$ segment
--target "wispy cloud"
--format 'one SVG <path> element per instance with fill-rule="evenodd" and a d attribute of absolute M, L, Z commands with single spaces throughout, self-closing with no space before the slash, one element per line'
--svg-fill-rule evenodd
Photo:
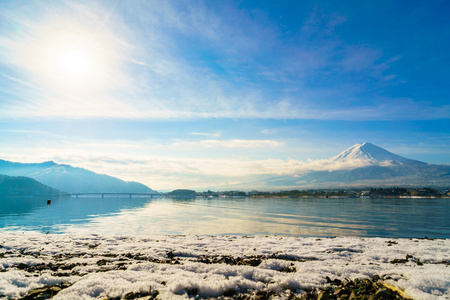
<path fill-rule="evenodd" d="M 270 140 L 202 140 L 202 141 L 175 143 L 174 142 L 174 146 L 178 147 L 191 146 L 203 148 L 257 148 L 276 147 L 280 147 L 284 144 L 281 142 Z"/>
<path fill-rule="evenodd" d="M 439 136 L 435 137 L 430 137 L 426 139 L 433 140 L 441 140 L 441 139 L 443 140 L 450 139 L 450 136 Z"/>
<path fill-rule="evenodd" d="M 267 135 L 272 135 L 277 133 L 277 130 L 273 129 L 265 129 L 261 130 L 261 133 Z"/>
<path fill-rule="evenodd" d="M 36 8 L 34 17 L 28 10 L 4 10 L 2 14 L 10 27 L 19 24 L 22 29 L 21 34 L 11 34 L 3 29 L 0 43 L 1 63 L 13 71 L 4 75 L 11 83 L 1 89 L 11 94 L 14 100 L 0 102 L 1 117 L 49 117 L 159 119 L 235 118 L 348 120 L 429 119 L 441 118 L 450 112 L 448 107 L 411 99 L 407 103 L 400 98 L 372 96 L 372 89 L 377 89 L 397 77 L 390 70 L 390 66 L 400 60 L 400 56 L 386 57 L 378 46 L 347 42 L 339 37 L 336 28 L 346 25 L 347 17 L 337 14 L 327 14 L 317 9 L 308 14 L 294 40 L 284 39 L 280 25 L 260 15 L 251 16 L 229 2 L 211 7 L 198 2 L 181 4 L 145 2 L 106 4 L 56 4 L 51 7 L 41 1 L 31 5 Z M 51 47 L 58 32 L 74 32 L 91 41 L 95 51 L 102 54 L 97 56 L 102 76 L 95 76 L 94 85 L 75 86 L 62 84 L 59 77 L 44 66 L 48 57 L 44 55 L 46 47 Z M 376 88 L 369 88 L 366 84 L 369 80 Z"/>
<path fill-rule="evenodd" d="M 219 133 L 210 133 L 196 132 L 192 132 L 191 135 L 204 136 L 218 137 L 222 135 Z"/>

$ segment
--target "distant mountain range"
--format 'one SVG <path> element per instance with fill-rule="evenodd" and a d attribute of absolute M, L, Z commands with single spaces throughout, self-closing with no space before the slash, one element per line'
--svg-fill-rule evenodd
<path fill-rule="evenodd" d="M 72 193 L 85 193 L 89 192 L 94 193 L 108 192 L 111 193 L 156 193 L 155 191 L 143 184 L 135 182 L 127 182 L 111 176 L 100 174 L 81 168 L 73 167 L 69 165 L 62 164 L 58 164 L 52 161 L 40 163 L 20 163 L 0 160 L 0 174 L 11 176 L 24 176 L 32 178 L 50 187 L 63 192 Z"/>
<path fill-rule="evenodd" d="M 19 176 L 21 177 L 15 177 L 3 175 L 0 175 L 0 196 L 46 196 L 59 195 L 60 191 L 57 190 L 43 184 L 34 179 L 27 177 Z"/>
<path fill-rule="evenodd" d="M 225 189 L 254 189 L 265 190 L 288 189 L 320 189 L 358 187 L 386 187 L 390 186 L 413 187 L 450 187 L 450 165 L 431 164 L 406 158 L 395 154 L 368 142 L 355 145 L 330 159 L 312 161 L 299 167 L 298 172 L 292 175 L 284 175 L 254 182 L 228 186 L 214 187 Z M 99 174 L 85 169 L 63 164 L 58 164 L 52 161 L 40 163 L 20 163 L 0 160 L 0 174 L 11 176 L 24 176 L 32 178 L 45 185 L 62 192 L 73 193 L 158 193 L 145 185 L 135 182 L 127 182 L 111 176 Z"/>
<path fill-rule="evenodd" d="M 289 188 L 295 189 L 300 188 L 304 189 L 311 188 L 330 188 L 382 186 L 407 186 L 412 187 L 423 186 L 446 187 L 450 186 L 450 166 L 446 165 L 429 164 L 419 161 L 406 158 L 395 154 L 375 145 L 367 143 L 357 144 L 328 160 L 323 160 L 321 170 L 314 170 L 313 165 L 308 171 L 307 169 L 294 175 L 276 177 L 261 181 L 256 184 L 258 188 L 271 189 L 280 188 L 284 189 Z"/>

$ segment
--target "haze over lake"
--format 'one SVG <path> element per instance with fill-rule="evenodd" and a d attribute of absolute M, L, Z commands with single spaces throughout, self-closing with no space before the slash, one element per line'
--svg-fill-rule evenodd
<path fill-rule="evenodd" d="M 121 197 L 95 197 L 63 198 L 53 199 L 51 205 L 47 205 L 45 198 L 1 198 L 1 202 L 6 204 L 0 213 L 0 231 L 18 230 L 57 233 L 86 233 L 132 235 L 165 234 L 226 235 L 279 235 L 302 236 L 350 236 L 406 238 L 421 237 L 438 238 L 449 238 L 450 234 L 450 204 L 449 199 L 386 199 L 352 198 L 327 199 L 323 198 L 217 198 L 207 199 L 201 198 L 184 200 L 167 198 Z"/>

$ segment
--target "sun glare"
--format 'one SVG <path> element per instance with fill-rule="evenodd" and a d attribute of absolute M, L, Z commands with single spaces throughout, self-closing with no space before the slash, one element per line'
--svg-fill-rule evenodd
<path fill-rule="evenodd" d="M 82 50 L 76 49 L 66 49 L 61 52 L 56 63 L 59 68 L 61 68 L 60 72 L 64 73 L 73 79 L 78 80 L 85 76 L 89 76 L 92 71 L 93 62 L 91 58 L 88 53 L 84 53 Z"/>
<path fill-rule="evenodd" d="M 73 2 L 74 8 L 66 12 L 50 5 L 47 13 L 39 14 L 25 21 L 17 19 L 18 24 L 23 24 L 23 30 L 16 34 L 8 34 L 9 38 L 5 39 L 0 38 L 0 52 L 7 48 L 8 64 L 17 68 L 17 75 L 25 77 L 24 83 L 34 91 L 32 99 L 34 110 L 30 113 L 41 116 L 50 115 L 90 116 L 99 114 L 99 108 L 105 109 L 114 113 L 121 104 L 116 92 L 128 84 L 128 61 L 130 45 L 121 36 L 122 24 L 106 17 L 101 7 L 87 6 Z M 62 6 L 71 6 L 68 2 Z"/>
<path fill-rule="evenodd" d="M 103 74 L 101 52 L 100 48 L 90 36 L 86 34 L 70 34 L 66 33 L 56 37 L 48 44 L 49 54 L 47 58 L 47 63 L 53 73 L 52 76 L 58 83 L 63 86 L 67 85 L 72 86 L 76 85 L 77 88 L 84 88 L 95 85 Z"/>
<path fill-rule="evenodd" d="M 100 37 L 90 32 L 85 28 L 73 26 L 70 28 L 64 28 L 52 32 L 48 32 L 39 39 L 39 44 L 36 48 L 34 59 L 31 63 L 36 73 L 46 86 L 58 92 L 82 93 L 97 90 L 104 89 L 109 83 L 113 71 L 114 61 L 112 53 L 113 47 L 105 37 Z"/>

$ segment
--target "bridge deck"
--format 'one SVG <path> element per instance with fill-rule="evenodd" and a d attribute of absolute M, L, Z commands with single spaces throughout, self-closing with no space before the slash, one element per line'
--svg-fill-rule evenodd
<path fill-rule="evenodd" d="M 125 193 L 127 192 L 119 193 L 102 193 L 99 192 L 95 193 L 72 193 L 68 195 L 72 196 L 76 196 L 78 199 L 78 196 L 84 196 L 89 195 L 87 196 L 96 195 L 101 195 L 103 199 L 105 195 L 127 195 L 131 198 L 133 196 L 147 196 L 152 198 L 154 197 L 158 197 L 162 196 L 160 194 L 150 193 Z"/>

